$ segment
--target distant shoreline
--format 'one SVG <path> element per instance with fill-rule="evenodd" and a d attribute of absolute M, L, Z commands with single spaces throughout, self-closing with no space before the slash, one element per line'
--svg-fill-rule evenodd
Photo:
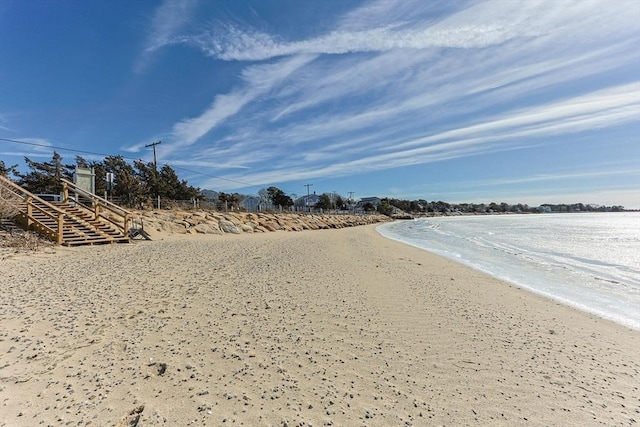
<path fill-rule="evenodd" d="M 423 213 L 415 214 L 417 213 L 410 214 L 392 215 L 391 218 L 399 220 L 438 217 L 461 216 L 481 216 L 504 215 L 536 215 L 565 214 L 620 214 L 636 212 L 640 212 L 640 210 L 624 210 L 622 211 L 584 211 L 556 212 L 555 211 L 549 212 L 448 212 L 444 213 L 440 212 Z"/>

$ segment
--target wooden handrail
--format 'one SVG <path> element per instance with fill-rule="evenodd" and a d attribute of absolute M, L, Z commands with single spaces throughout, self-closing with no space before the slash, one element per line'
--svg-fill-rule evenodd
<path fill-rule="evenodd" d="M 64 200 L 62 205 L 57 206 L 38 197 L 7 178 L 0 175 L 0 188 L 6 196 L 6 201 L 17 208 L 19 217 L 27 229 L 34 229 L 46 235 L 59 244 L 80 244 L 92 242 L 100 242 L 115 241 L 122 242 L 129 241 L 129 226 L 133 214 L 108 201 L 83 190 L 67 180 L 61 179 L 64 190 Z M 73 200 L 69 198 L 69 188 L 76 198 L 81 195 L 81 200 Z M 81 202 L 86 199 L 90 199 L 92 207 L 88 208 Z"/>
<path fill-rule="evenodd" d="M 100 201 L 98 202 L 113 211 L 122 211 L 121 216 L 124 216 L 126 214 L 131 215 L 131 212 L 103 198 L 78 187 L 75 183 L 69 181 L 61 177 L 61 181 L 66 184 L 74 190 L 74 192 L 78 193 L 93 200 Z"/>
<path fill-rule="evenodd" d="M 63 183 L 65 198 L 64 202 L 69 202 L 68 190 L 70 189 L 77 194 L 90 199 L 92 203 L 92 212 L 95 218 L 101 217 L 123 230 L 125 236 L 128 235 L 129 227 L 129 223 L 132 217 L 132 213 L 109 201 L 85 190 L 79 187 L 74 183 L 62 178 L 61 181 Z M 102 207 L 106 210 L 123 218 L 123 223 L 122 227 L 117 223 L 102 214 L 99 207 Z"/>
<path fill-rule="evenodd" d="M 65 212 L 54 205 L 40 198 L 16 184 L 4 176 L 0 175 L 0 182 L 10 191 L 25 202 L 27 209 L 25 213 L 28 227 L 33 224 L 37 224 L 43 231 L 52 235 L 59 245 L 62 243 L 63 236 L 62 233 L 64 222 Z M 33 208 L 47 216 L 56 222 L 56 228 L 54 229 L 39 221 L 33 214 Z M 38 201 L 38 204 L 34 203 L 34 199 Z M 46 209 L 39 205 L 45 205 Z"/>
<path fill-rule="evenodd" d="M 0 182 L 1 182 L 10 187 L 11 190 L 22 199 L 26 199 L 26 195 L 37 199 L 41 203 L 58 213 L 64 213 L 64 211 L 60 209 L 56 206 L 46 201 L 41 199 L 32 193 L 26 190 L 12 181 L 5 177 L 0 174 Z"/>

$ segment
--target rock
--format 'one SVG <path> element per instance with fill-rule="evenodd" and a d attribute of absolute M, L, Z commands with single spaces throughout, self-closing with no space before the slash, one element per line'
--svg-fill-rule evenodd
<path fill-rule="evenodd" d="M 260 226 L 268 231 L 272 232 L 277 230 L 279 228 L 277 228 L 270 224 L 266 222 L 261 222 Z"/>
<path fill-rule="evenodd" d="M 140 422 L 141 415 L 144 409 L 144 404 L 135 408 L 122 418 L 122 419 L 115 427 L 134 427 L 138 426 L 139 420 Z"/>
<path fill-rule="evenodd" d="M 254 231 L 254 227 L 249 224 L 241 224 L 240 228 L 241 228 L 242 231 L 248 233 L 253 233 Z"/>
<path fill-rule="evenodd" d="M 232 214 L 229 214 L 224 216 L 224 219 L 232 223 L 237 227 L 238 227 L 243 223 L 239 218 Z"/>
<path fill-rule="evenodd" d="M 236 212 L 207 212 L 199 211 L 195 212 L 181 211 L 149 211 L 137 213 L 140 217 L 144 217 L 145 228 L 172 233 L 188 234 L 216 234 L 229 233 L 234 234 L 262 232 L 271 232 L 280 230 L 289 231 L 316 230 L 321 229 L 333 229 L 384 222 L 391 220 L 387 217 L 382 215 L 352 215 L 302 214 L 286 212 L 276 214 L 263 212 L 252 213 Z"/>
<path fill-rule="evenodd" d="M 182 225 L 169 221 L 162 221 L 160 224 L 162 230 L 172 233 L 186 234 L 186 228 Z"/>
<path fill-rule="evenodd" d="M 184 221 L 185 222 L 191 226 L 195 226 L 202 223 L 204 221 L 200 218 L 197 218 L 192 217 L 188 218 L 185 218 Z"/>
<path fill-rule="evenodd" d="M 230 221 L 224 219 L 220 219 L 218 223 L 221 230 L 226 233 L 240 234 L 241 230 L 237 227 Z"/>
<path fill-rule="evenodd" d="M 193 229 L 199 233 L 204 234 L 217 234 L 221 236 L 222 232 L 219 227 L 215 226 L 211 224 L 202 223 L 197 225 L 193 228 Z"/>

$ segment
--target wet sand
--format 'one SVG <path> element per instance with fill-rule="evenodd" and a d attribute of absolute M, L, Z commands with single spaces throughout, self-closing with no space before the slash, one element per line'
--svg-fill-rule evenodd
<path fill-rule="evenodd" d="M 61 249 L 53 253 L 18 256 L 0 260 L 0 426 L 180 426 L 193 425 L 297 426 L 558 425 L 631 425 L 640 421 L 640 333 L 554 302 L 445 259 L 379 236 L 372 225 L 335 230 L 213 236 L 155 235 L 154 242 Z"/>

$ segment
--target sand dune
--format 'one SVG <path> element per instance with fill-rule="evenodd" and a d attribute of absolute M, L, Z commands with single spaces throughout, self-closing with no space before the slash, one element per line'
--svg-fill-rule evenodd
<path fill-rule="evenodd" d="M 269 233 L 252 235 L 173 235 L 132 244 L 60 249 L 54 253 L 8 258 L 0 263 L 0 426 L 72 425 L 111 426 L 262 425 L 286 426 L 567 425 L 630 425 L 640 421 L 640 333 L 547 300 L 429 253 L 378 236 L 372 225 L 338 230 Z"/>

